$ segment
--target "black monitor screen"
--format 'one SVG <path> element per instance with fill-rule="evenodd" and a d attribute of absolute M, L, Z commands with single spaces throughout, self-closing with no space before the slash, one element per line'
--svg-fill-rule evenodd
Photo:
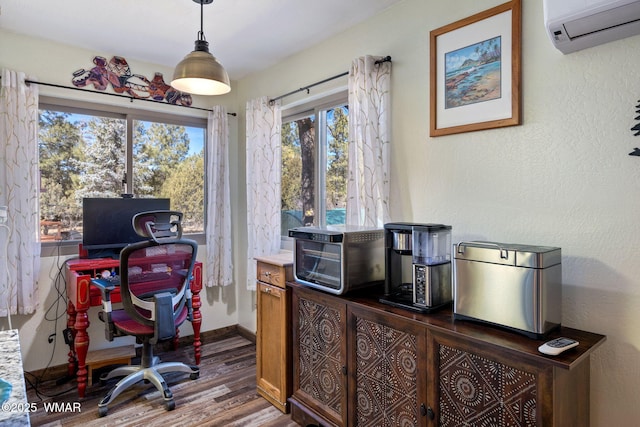
<path fill-rule="evenodd" d="M 89 251 L 89 255 L 98 256 L 117 255 L 120 249 L 128 245 L 146 239 L 137 234 L 132 225 L 132 219 L 135 214 L 140 212 L 158 210 L 170 210 L 170 199 L 146 198 L 83 198 L 83 248 Z"/>

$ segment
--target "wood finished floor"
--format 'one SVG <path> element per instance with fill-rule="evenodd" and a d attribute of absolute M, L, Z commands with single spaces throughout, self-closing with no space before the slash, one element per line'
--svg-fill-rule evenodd
<path fill-rule="evenodd" d="M 135 427 L 142 426 L 183 427 L 198 426 L 233 426 L 298 427 L 288 414 L 283 414 L 256 393 L 256 371 L 255 344 L 240 335 L 235 335 L 224 339 L 203 344 L 199 380 L 190 380 L 187 374 L 167 374 L 165 378 L 174 396 L 176 407 L 173 411 L 166 411 L 160 394 L 153 385 L 140 383 L 120 395 L 109 407 L 108 414 L 102 418 L 98 417 L 97 404 L 118 379 L 111 380 L 103 387 L 97 379 L 87 389 L 85 399 L 78 399 L 74 381 L 57 386 L 55 381 L 38 384 L 38 393 L 28 384 L 28 401 L 37 405 L 37 411 L 31 414 L 31 426 L 81 426 L 86 427 L 101 426 Z M 193 364 L 193 350 L 189 345 L 174 351 L 162 352 L 158 354 L 163 361 L 180 361 Z M 81 413 L 64 412 L 46 413 L 43 402 L 69 402 L 73 408 L 74 402 L 80 402 Z"/>

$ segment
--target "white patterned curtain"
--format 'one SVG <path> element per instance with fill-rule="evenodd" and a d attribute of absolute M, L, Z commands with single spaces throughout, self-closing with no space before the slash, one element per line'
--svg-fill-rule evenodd
<path fill-rule="evenodd" d="M 206 240 L 207 244 L 206 275 L 207 279 L 206 286 L 226 286 L 231 284 L 233 279 L 233 270 L 231 238 L 230 196 L 229 177 L 228 150 L 229 141 L 228 120 L 226 109 L 222 106 L 214 106 L 208 117 L 207 140 L 207 166 L 206 170 L 208 195 L 207 200 L 207 211 Z"/>
<path fill-rule="evenodd" d="M 278 253 L 280 248 L 281 180 L 281 113 L 280 106 L 276 103 L 270 104 L 267 96 L 247 102 L 246 111 L 246 158 L 247 204 L 248 256 L 247 269 L 247 289 L 256 290 L 256 262 L 254 257 Z"/>
<path fill-rule="evenodd" d="M 381 227 L 389 220 L 390 122 L 390 84 L 391 62 L 375 63 L 383 57 L 364 56 L 353 60 L 348 78 L 349 98 L 349 145 L 346 224 Z"/>
<path fill-rule="evenodd" d="M 0 316 L 4 317 L 13 314 L 31 314 L 39 307 L 37 295 L 40 258 L 38 197 L 39 188 L 38 151 L 38 86 L 25 84 L 26 74 L 4 69 L 2 73 L 0 96 L 0 161 L 2 165 L 0 172 L 0 206 L 6 206 L 8 211 L 7 221 L 0 229 Z"/>

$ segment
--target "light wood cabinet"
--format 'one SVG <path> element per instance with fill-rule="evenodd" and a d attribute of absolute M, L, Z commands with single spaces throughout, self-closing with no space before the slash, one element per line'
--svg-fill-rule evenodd
<path fill-rule="evenodd" d="M 556 357 L 542 355 L 536 350 L 545 340 L 535 340 L 515 333 L 469 321 L 455 321 L 449 308 L 430 314 L 419 314 L 379 303 L 377 298 L 363 293 L 344 296 L 331 295 L 294 283 L 288 283 L 291 289 L 293 374 L 293 392 L 290 400 L 293 420 L 302 425 L 344 426 L 453 426 L 468 425 L 557 427 L 589 425 L 589 376 L 590 354 L 607 339 L 598 334 L 562 327 L 547 338 L 565 336 L 578 340 L 581 345 Z"/>
<path fill-rule="evenodd" d="M 292 272 L 291 257 L 286 255 L 279 255 L 271 257 L 262 257 L 257 260 L 257 323 L 256 346 L 256 360 L 257 392 L 283 412 L 288 412 L 289 408 L 287 399 L 291 393 L 291 347 L 290 324 L 290 290 L 285 287 L 286 280 L 292 280 Z"/>

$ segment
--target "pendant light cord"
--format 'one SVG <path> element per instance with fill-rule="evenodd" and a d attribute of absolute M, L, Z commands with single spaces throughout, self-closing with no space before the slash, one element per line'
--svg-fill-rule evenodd
<path fill-rule="evenodd" d="M 203 26 L 203 11 L 204 1 L 200 1 L 201 10 L 200 15 L 200 30 L 198 34 L 198 40 L 206 40 L 204 35 Z"/>

